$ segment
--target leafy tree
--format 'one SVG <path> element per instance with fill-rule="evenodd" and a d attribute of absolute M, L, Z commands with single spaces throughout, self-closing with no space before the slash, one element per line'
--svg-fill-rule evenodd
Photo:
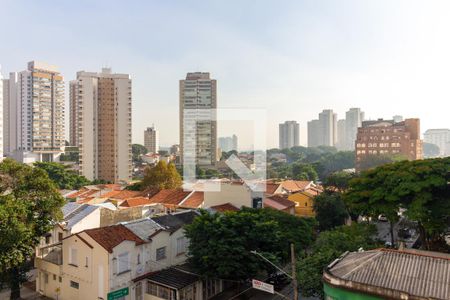
<path fill-rule="evenodd" d="M 144 171 L 144 177 L 142 183 L 142 189 L 172 189 L 181 187 L 182 183 L 182 179 L 173 163 L 168 164 L 164 161 L 160 161 L 153 167 L 147 167 Z"/>
<path fill-rule="evenodd" d="M 406 160 L 406 156 L 399 154 L 382 154 L 378 155 L 374 154 L 370 154 L 365 156 L 364 156 L 360 162 L 359 163 L 359 170 L 362 171 L 370 169 L 375 168 L 382 165 L 392 163 L 397 161 Z"/>
<path fill-rule="evenodd" d="M 342 226 L 330 231 L 323 231 L 319 236 L 308 255 L 304 254 L 298 261 L 297 266 L 297 279 L 303 295 L 309 297 L 318 297 L 323 298 L 323 289 L 322 276 L 324 268 L 334 260 L 340 256 L 346 251 L 356 251 L 360 248 L 367 250 L 376 248 L 380 245 L 379 242 L 373 239 L 377 229 L 372 225 L 360 224 L 354 223 L 350 226 Z"/>
<path fill-rule="evenodd" d="M 146 147 L 140 144 L 132 144 L 132 159 L 134 163 L 141 163 L 142 161 L 141 157 L 140 156 L 145 154 L 149 152 L 148 151 Z"/>
<path fill-rule="evenodd" d="M 347 217 L 348 219 L 348 214 L 347 209 L 344 202 L 343 202 L 341 194 L 337 192 L 326 191 L 319 195 L 314 198 L 314 210 L 316 214 L 316 219 L 319 223 L 319 228 L 322 230 L 328 230 L 338 226 L 344 225 Z"/>
<path fill-rule="evenodd" d="M 313 242 L 313 234 L 314 220 L 296 217 L 288 214 L 270 209 L 255 209 L 245 208 L 240 211 L 221 214 L 214 214 L 203 211 L 201 215 L 195 219 L 193 223 L 185 227 L 186 235 L 190 240 L 189 250 L 190 260 L 199 273 L 207 277 L 220 278 L 238 280 L 244 280 L 252 277 L 264 270 L 268 272 L 273 271 L 272 267 L 259 257 L 249 252 L 255 250 L 262 254 L 276 264 L 288 261 L 289 257 L 289 243 L 294 242 L 297 250 L 304 249 Z"/>
<path fill-rule="evenodd" d="M 377 216 L 379 213 L 387 216 L 391 223 L 398 220 L 398 211 L 400 207 L 406 208 L 406 214 L 410 219 L 418 222 L 421 240 L 424 248 L 431 250 L 437 245 L 443 245 L 444 232 L 449 227 L 450 205 L 450 158 L 442 158 L 412 161 L 403 161 L 381 166 L 362 173 L 359 177 L 351 180 L 349 189 L 345 195 L 345 200 L 349 206 L 354 208 L 362 214 Z"/>
<path fill-rule="evenodd" d="M 78 175 L 75 171 L 71 170 L 69 166 L 66 166 L 62 164 L 54 162 L 35 162 L 34 165 L 35 167 L 43 170 L 48 174 L 49 178 L 55 182 L 59 189 L 78 189 L 83 186 L 91 184 L 91 182 L 86 177 Z"/>
<path fill-rule="evenodd" d="M 330 153 L 323 155 L 316 163 L 316 168 L 320 178 L 323 180 L 331 174 L 335 172 L 344 170 L 345 169 L 350 169 L 355 168 L 355 155 L 354 151 L 339 151 L 341 152 Z"/>
<path fill-rule="evenodd" d="M 316 181 L 318 180 L 318 176 L 316 171 L 314 167 L 310 164 L 300 163 L 295 163 L 293 164 L 292 165 L 292 175 L 294 179 L 299 180 L 305 180 Z"/>
<path fill-rule="evenodd" d="M 429 158 L 438 157 L 440 154 L 440 149 L 437 145 L 429 143 L 423 143 L 423 154 L 425 158 Z"/>
<path fill-rule="evenodd" d="M 11 289 L 11 299 L 20 299 L 20 284 L 26 279 L 24 275 L 26 271 L 25 263 L 30 259 L 35 247 L 39 242 L 41 236 L 51 229 L 54 220 L 58 220 L 61 216 L 61 210 L 64 200 L 58 191 L 57 187 L 42 168 L 28 166 L 24 164 L 20 164 L 10 159 L 7 159 L 0 163 L 0 268 L 3 278 Z"/>
<path fill-rule="evenodd" d="M 342 171 L 338 171 L 340 172 L 335 172 L 329 175 L 324 181 L 324 185 L 325 189 L 332 191 L 336 191 L 342 193 L 346 191 L 348 189 L 350 180 L 355 177 L 355 173 Z"/>

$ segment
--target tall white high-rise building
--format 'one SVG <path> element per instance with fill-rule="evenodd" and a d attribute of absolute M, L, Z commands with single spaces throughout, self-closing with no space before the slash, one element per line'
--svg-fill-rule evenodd
<path fill-rule="evenodd" d="M 186 79 L 180 81 L 179 85 L 180 107 L 180 140 L 181 162 L 184 163 L 184 155 L 189 153 L 192 159 L 195 153 L 195 164 L 202 166 L 211 166 L 216 164 L 218 155 L 217 142 L 217 123 L 216 119 L 217 99 L 217 83 L 215 79 L 211 79 L 209 73 L 204 72 L 187 73 Z M 190 116 L 186 119 L 185 115 Z M 190 127 L 194 126 L 195 130 Z"/>
<path fill-rule="evenodd" d="M 148 127 L 144 132 L 144 145 L 146 148 L 148 152 L 154 153 L 158 153 L 159 149 L 159 134 L 158 129 L 157 131 L 153 125 L 152 127 Z"/>
<path fill-rule="evenodd" d="M 77 79 L 70 82 L 71 108 L 71 135 L 71 139 L 79 149 L 80 174 L 91 180 L 98 179 L 114 182 L 127 181 L 131 180 L 132 164 L 131 139 L 131 122 L 132 82 L 129 74 L 113 74 L 109 68 L 105 68 L 99 73 L 81 71 L 77 73 Z"/>
<path fill-rule="evenodd" d="M 221 137 L 218 139 L 219 145 L 220 150 L 224 152 L 228 152 L 233 150 L 236 151 L 238 150 L 238 140 L 237 136 L 233 134 L 232 136 L 226 137 Z"/>
<path fill-rule="evenodd" d="M 358 128 L 362 126 L 362 121 L 364 121 L 364 112 L 362 112 L 360 108 L 351 108 L 346 112 L 345 127 L 345 141 L 342 150 L 353 151 L 355 148 L 355 143 L 357 135 Z"/>
<path fill-rule="evenodd" d="M 347 138 L 346 131 L 346 120 L 344 119 L 340 119 L 342 120 L 338 120 L 337 125 L 337 137 L 336 148 L 341 151 L 346 149 Z"/>
<path fill-rule="evenodd" d="M 6 135 L 6 147 L 7 155 L 27 164 L 36 161 L 57 161 L 63 150 L 65 139 L 64 108 L 65 104 L 64 87 L 64 81 L 56 66 L 36 61 L 28 62 L 27 70 L 17 73 L 11 73 L 8 82 L 8 88 L 6 92 L 8 99 L 4 99 L 7 119 L 5 123 L 8 131 Z"/>
<path fill-rule="evenodd" d="M 320 132 L 322 136 L 322 141 L 321 145 L 326 146 L 335 146 L 337 138 L 337 114 L 333 113 L 333 110 L 329 109 L 325 110 L 323 110 L 319 115 L 319 124 Z"/>
<path fill-rule="evenodd" d="M 436 145 L 439 147 L 439 156 L 443 157 L 448 156 L 450 156 L 450 129 L 428 129 L 424 134 L 424 142 Z"/>
<path fill-rule="evenodd" d="M 320 145 L 321 145 L 321 135 L 320 131 L 319 120 L 315 119 L 316 120 L 312 120 L 307 123 L 307 132 L 308 130 L 307 143 L 308 147 L 316 147 Z"/>
<path fill-rule="evenodd" d="M 291 148 L 295 146 L 299 146 L 299 126 L 298 122 L 294 121 L 286 121 L 283 123 L 279 124 L 279 148 L 282 149 L 286 149 Z"/>
<path fill-rule="evenodd" d="M 18 73 L 12 71 L 9 75 L 9 79 L 3 79 L 3 150 L 5 156 L 14 157 L 14 152 L 16 151 L 18 143 L 18 135 L 17 130 L 18 126 L 17 117 L 18 112 L 17 105 L 18 103 L 17 98 L 18 90 L 17 86 L 18 82 Z"/>

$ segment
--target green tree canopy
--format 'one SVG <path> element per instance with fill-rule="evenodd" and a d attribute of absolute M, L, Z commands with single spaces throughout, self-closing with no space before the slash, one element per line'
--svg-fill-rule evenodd
<path fill-rule="evenodd" d="M 323 289 L 322 276 L 324 268 L 334 260 L 340 256 L 346 251 L 358 251 L 361 247 L 365 250 L 369 250 L 380 246 L 379 242 L 374 239 L 376 232 L 376 228 L 372 225 L 360 224 L 354 223 L 350 226 L 342 226 L 330 231 L 323 231 L 319 236 L 308 255 L 306 254 L 298 260 L 297 267 L 297 277 L 299 284 L 300 290 L 304 296 L 311 297 L 318 297 L 323 298 Z"/>
<path fill-rule="evenodd" d="M 376 216 L 383 213 L 392 222 L 398 219 L 398 211 L 400 207 L 407 209 L 406 214 L 410 219 L 418 222 L 420 230 L 423 247 L 431 250 L 434 245 L 442 244 L 443 234 L 449 225 L 450 207 L 450 158 L 442 158 L 412 161 L 402 161 L 381 166 L 362 173 L 360 176 L 350 181 L 350 187 L 345 196 L 345 200 L 350 207 L 362 214 Z"/>
<path fill-rule="evenodd" d="M 297 163 L 292 164 L 292 177 L 296 180 L 302 180 L 317 181 L 318 177 L 317 173 L 315 169 L 311 164 L 299 163 L 295 162 Z"/>
<path fill-rule="evenodd" d="M 177 188 L 181 187 L 182 183 L 181 177 L 176 169 L 175 165 L 172 163 L 167 164 L 165 161 L 160 161 L 153 167 L 147 167 L 144 171 L 144 177 L 141 185 L 142 189 L 170 189 Z"/>
<path fill-rule="evenodd" d="M 322 230 L 328 230 L 338 226 L 344 225 L 347 217 L 348 219 L 348 214 L 347 209 L 344 202 L 343 202 L 341 194 L 337 192 L 326 191 L 319 195 L 314 198 L 314 210 L 316 214 L 316 219 L 319 224 L 319 228 Z"/>
<path fill-rule="evenodd" d="M 255 250 L 276 263 L 282 263 L 287 261 L 289 257 L 289 243 L 294 242 L 298 251 L 309 246 L 313 240 L 314 219 L 300 218 L 281 212 L 270 209 L 255 209 L 245 208 L 237 212 L 228 212 L 224 214 L 214 214 L 203 211 L 201 215 L 195 219 L 193 223 L 185 227 L 186 235 L 190 240 L 189 250 L 190 260 L 198 271 L 205 276 L 209 277 L 239 280 L 244 280 L 252 277 L 261 271 L 272 271 L 272 267 L 250 251 Z"/>
<path fill-rule="evenodd" d="M 137 163 L 138 162 L 142 162 L 142 160 L 140 156 L 145 154 L 149 152 L 148 151 L 146 147 L 140 144 L 132 144 L 132 158 L 133 162 Z"/>
<path fill-rule="evenodd" d="M 324 185 L 325 189 L 332 191 L 337 191 L 341 193 L 345 192 L 349 187 L 350 180 L 355 177 L 355 173 L 351 172 L 341 171 L 337 172 L 335 172 L 330 174 L 324 181 L 323 185 Z"/>
<path fill-rule="evenodd" d="M 66 166 L 62 164 L 54 162 L 35 162 L 34 165 L 35 167 L 43 170 L 48 174 L 49 178 L 55 182 L 59 189 L 78 189 L 83 186 L 91 184 L 91 182 L 86 177 L 78 175 L 75 171 L 71 170 L 69 166 Z"/>
<path fill-rule="evenodd" d="M 376 167 L 395 162 L 405 160 L 407 159 L 404 155 L 400 154 L 380 154 L 378 155 L 374 154 L 371 154 L 364 156 L 360 162 L 359 163 L 359 170 L 362 171 L 371 169 Z"/>
<path fill-rule="evenodd" d="M 50 230 L 54 220 L 58 220 L 61 216 L 61 210 L 64 200 L 58 191 L 56 186 L 42 168 L 32 167 L 18 163 L 8 158 L 0 163 L 0 269 L 3 274 L 2 278 L 6 278 L 11 289 L 11 299 L 20 299 L 20 284 L 23 279 L 22 267 L 31 256 L 35 246 L 39 243 L 40 237 Z"/>
<path fill-rule="evenodd" d="M 438 157 L 440 154 L 440 149 L 438 145 L 430 143 L 423 143 L 423 154 L 425 158 L 429 158 Z"/>

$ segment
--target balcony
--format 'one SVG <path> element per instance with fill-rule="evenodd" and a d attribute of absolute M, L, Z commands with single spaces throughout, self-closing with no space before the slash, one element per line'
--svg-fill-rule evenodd
<path fill-rule="evenodd" d="M 61 274 L 62 270 L 62 244 L 61 242 L 53 244 L 43 247 L 38 248 L 36 252 L 35 265 L 37 269 L 49 272 L 53 274 Z"/>

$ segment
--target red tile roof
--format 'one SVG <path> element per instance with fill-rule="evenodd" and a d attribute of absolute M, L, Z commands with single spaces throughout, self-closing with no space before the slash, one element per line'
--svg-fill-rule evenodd
<path fill-rule="evenodd" d="M 294 192 L 301 191 L 309 187 L 309 185 L 313 182 L 311 181 L 307 181 L 289 180 L 285 180 L 280 183 L 283 189 L 287 190 L 289 192 Z"/>
<path fill-rule="evenodd" d="M 150 199 L 151 203 L 159 203 L 169 205 L 179 205 L 181 201 L 185 199 L 191 192 L 189 191 L 185 191 L 182 189 L 165 189 L 160 191 L 152 197 Z"/>
<path fill-rule="evenodd" d="M 265 207 L 270 207 L 279 210 L 284 210 L 295 206 L 295 202 L 288 200 L 286 196 L 276 195 L 265 198 L 263 203 Z"/>
<path fill-rule="evenodd" d="M 123 190 L 118 193 L 114 194 L 113 196 L 109 196 L 108 198 L 121 200 L 125 200 L 129 198 L 133 198 L 138 197 L 142 195 L 142 192 L 138 191 Z M 102 197 L 104 197 L 103 195 Z"/>
<path fill-rule="evenodd" d="M 146 197 L 137 197 L 135 198 L 131 198 L 127 199 L 120 204 L 119 206 L 124 207 L 133 207 L 147 205 L 152 204 L 152 202 Z"/>
<path fill-rule="evenodd" d="M 138 245 L 145 243 L 145 242 L 126 227 L 120 224 L 119 225 L 115 225 L 85 230 L 84 232 L 88 235 L 94 240 L 101 246 L 110 253 L 112 253 L 112 249 L 124 241 L 134 241 Z"/>
<path fill-rule="evenodd" d="M 266 193 L 268 194 L 272 194 L 270 195 L 274 194 L 280 185 L 279 183 L 267 182 L 266 185 Z"/>
<path fill-rule="evenodd" d="M 235 211 L 239 211 L 239 208 L 238 208 L 230 203 L 220 204 L 222 205 L 211 206 L 210 208 L 215 210 L 219 212 Z"/>
<path fill-rule="evenodd" d="M 180 205 L 180 206 L 188 208 L 196 208 L 200 207 L 204 200 L 204 193 L 202 192 L 195 191 L 183 202 Z"/>

